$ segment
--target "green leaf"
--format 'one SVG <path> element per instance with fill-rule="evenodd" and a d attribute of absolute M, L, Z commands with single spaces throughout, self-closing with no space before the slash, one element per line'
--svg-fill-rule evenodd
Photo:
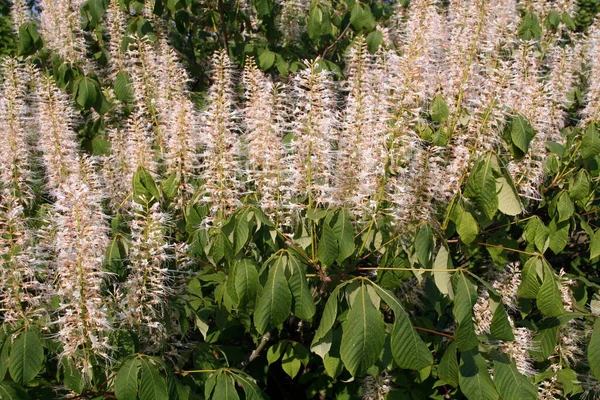
<path fill-rule="evenodd" d="M 523 17 L 518 27 L 518 33 L 522 40 L 530 40 L 534 39 L 539 40 L 542 31 L 539 22 L 537 15 L 528 11 Z"/>
<path fill-rule="evenodd" d="M 361 282 L 361 286 L 357 294 L 342 326 L 343 331 L 340 352 L 341 358 L 345 366 L 353 376 L 357 376 L 372 366 L 379 357 L 385 341 L 385 336 L 383 319 L 381 313 L 376 309 L 372 303 L 364 282 Z"/>
<path fill-rule="evenodd" d="M 591 189 L 591 180 L 588 172 L 584 169 L 580 169 L 577 173 L 574 180 L 569 187 L 569 194 L 573 200 L 578 201 L 582 201 L 588 197 L 590 193 Z"/>
<path fill-rule="evenodd" d="M 255 0 L 254 3 L 255 8 L 258 16 L 261 18 L 268 16 L 271 12 L 273 8 L 273 0 Z"/>
<path fill-rule="evenodd" d="M 417 370 L 430 366 L 433 362 L 432 354 L 412 325 L 408 316 L 395 296 L 390 292 L 371 282 L 371 287 L 375 289 L 380 298 L 391 308 L 394 313 L 395 319 L 391 337 L 391 344 L 392 354 L 399 367 L 408 369 Z"/>
<path fill-rule="evenodd" d="M 521 273 L 521 284 L 518 291 L 519 297 L 526 299 L 535 299 L 537 296 L 541 286 L 540 279 L 539 277 L 543 272 L 544 265 L 538 257 L 531 257 L 525 264 Z"/>
<path fill-rule="evenodd" d="M 383 34 L 382 32 L 378 30 L 374 30 L 367 35 L 366 40 L 369 52 L 374 53 L 376 53 L 379 48 L 383 43 Z"/>
<path fill-rule="evenodd" d="M 581 147 L 581 154 L 584 159 L 590 159 L 600 154 L 600 135 L 595 124 L 589 124 L 582 138 Z"/>
<path fill-rule="evenodd" d="M 493 162 L 495 157 L 490 153 L 477 161 L 474 166 L 467 180 L 465 194 L 468 198 L 472 198 L 480 211 L 489 219 L 492 219 L 498 208 L 498 196 L 496 190 L 496 180 L 494 176 L 494 166 Z"/>
<path fill-rule="evenodd" d="M 458 322 L 458 326 L 455 331 L 454 338 L 460 351 L 469 351 L 476 348 L 479 344 L 477 336 L 475 332 L 475 327 L 471 317 Z"/>
<path fill-rule="evenodd" d="M 26 384 L 36 377 L 43 367 L 44 355 L 44 350 L 36 332 L 32 331 L 26 331 L 20 335 L 18 339 L 13 344 L 11 348 L 9 363 L 9 371 L 11 376 L 14 381 L 22 385 Z"/>
<path fill-rule="evenodd" d="M 541 329 L 539 331 L 534 338 L 534 348 L 539 351 L 534 352 L 535 357 L 536 361 L 546 361 L 554 352 L 555 348 L 557 344 L 558 332 L 558 323 L 556 325 Z"/>
<path fill-rule="evenodd" d="M 77 368 L 72 360 L 66 359 L 68 360 L 63 361 L 62 364 L 63 380 L 65 385 L 70 389 L 76 393 L 81 394 L 85 387 L 85 383 L 84 378 L 81 371 Z"/>
<path fill-rule="evenodd" d="M 324 266 L 330 266 L 334 264 L 339 255 L 339 250 L 336 235 L 332 228 L 328 224 L 324 224 L 320 239 L 318 245 L 318 258 Z"/>
<path fill-rule="evenodd" d="M 453 274 L 452 279 L 454 294 L 455 294 L 453 310 L 453 314 L 457 322 L 471 319 L 473 307 L 478 298 L 477 287 L 462 271 L 460 271 Z"/>
<path fill-rule="evenodd" d="M 88 77 L 81 77 L 77 83 L 75 92 L 76 96 L 76 103 L 82 107 L 86 109 L 93 107 L 96 103 L 99 96 L 100 89 L 98 83 L 94 80 Z"/>
<path fill-rule="evenodd" d="M 558 198 L 557 204 L 558 218 L 558 222 L 567 221 L 574 214 L 575 210 L 574 204 L 566 191 L 562 191 Z"/>
<path fill-rule="evenodd" d="M 240 212 L 235 214 L 233 228 L 233 251 L 236 255 L 246 244 L 250 236 L 249 215 L 250 217 L 252 212 L 250 208 L 244 208 Z"/>
<path fill-rule="evenodd" d="M 483 357 L 476 350 L 472 350 L 467 352 L 462 352 L 459 370 L 459 380 L 460 388 L 464 395 L 470 400 L 497 400 L 499 396 L 487 370 L 487 363 Z"/>
<path fill-rule="evenodd" d="M 453 221 L 455 222 L 457 233 L 459 234 L 460 238 L 463 243 L 468 244 L 472 243 L 476 238 L 479 232 L 479 227 L 477 222 L 474 216 L 469 211 L 465 209 L 461 202 L 458 202 L 453 211 Z"/>
<path fill-rule="evenodd" d="M 139 394 L 139 400 L 164 400 L 169 398 L 166 382 L 163 376 L 159 372 L 156 366 L 155 366 L 145 359 L 140 359 L 141 372 Z"/>
<path fill-rule="evenodd" d="M 331 28 L 330 15 L 329 10 L 325 10 L 324 6 L 315 2 L 311 6 L 311 8 L 309 12 L 309 16 L 307 24 L 307 32 L 310 39 L 315 40 L 319 38 L 320 36 L 325 35 L 331 32 Z"/>
<path fill-rule="evenodd" d="M 600 229 L 597 229 L 590 241 L 590 260 L 591 260 L 599 256 L 600 256 Z"/>
<path fill-rule="evenodd" d="M 11 382 L 0 382 L 0 400 L 25 400 L 29 399 L 27 392 L 23 388 L 16 384 Z"/>
<path fill-rule="evenodd" d="M 135 201 L 144 203 L 144 198 L 145 201 L 156 200 L 160 200 L 160 193 L 156 184 L 151 174 L 143 167 L 139 167 L 135 173 L 133 177 L 133 192 Z"/>
<path fill-rule="evenodd" d="M 314 315 L 316 311 L 313 298 L 307 283 L 306 272 L 305 266 L 294 256 L 290 254 L 289 259 L 288 266 L 290 270 L 289 285 L 293 300 L 292 309 L 294 314 L 299 318 L 305 320 L 310 320 Z"/>
<path fill-rule="evenodd" d="M 548 227 L 549 233 L 549 241 L 548 246 L 555 254 L 559 254 L 566 246 L 568 242 L 569 231 L 570 225 L 569 221 L 565 221 L 559 222 L 554 219 L 552 219 Z"/>
<path fill-rule="evenodd" d="M 420 264 L 424 267 L 428 267 L 431 259 L 434 245 L 433 233 L 430 226 L 428 224 L 424 224 L 419 227 L 415 239 L 415 251 Z"/>
<path fill-rule="evenodd" d="M 218 229 L 215 233 L 215 235 L 211 244 L 207 251 L 210 260 L 215 264 L 216 264 L 224 258 L 227 260 L 232 260 L 235 256 L 232 245 L 222 229 Z"/>
<path fill-rule="evenodd" d="M 504 133 L 504 138 L 510 146 L 511 153 L 515 159 L 520 160 L 527 154 L 531 140 L 532 140 L 536 133 L 526 118 L 520 115 L 517 115 L 510 120 Z"/>
<path fill-rule="evenodd" d="M 587 352 L 587 359 L 592 373 L 596 379 L 600 380 L 600 318 L 597 317 L 595 321 L 593 330 L 590 341 L 588 345 Z"/>
<path fill-rule="evenodd" d="M 356 2 L 352 8 L 351 12 L 350 21 L 351 24 L 356 31 L 366 30 L 367 31 L 372 31 L 375 27 L 377 23 L 372 13 L 370 8 L 367 4 Z"/>
<path fill-rule="evenodd" d="M 289 257 L 285 254 L 279 254 L 275 259 L 270 268 L 268 278 L 262 293 L 257 302 L 254 317 L 254 322 L 258 332 L 262 334 L 266 333 L 269 329 L 276 327 L 285 321 L 290 314 L 292 303 L 292 297 L 285 274 L 286 265 Z"/>
<path fill-rule="evenodd" d="M 431 119 L 435 122 L 440 124 L 445 122 L 449 116 L 449 110 L 447 104 L 441 95 L 436 95 L 430 106 L 430 113 Z"/>
<path fill-rule="evenodd" d="M 491 333 L 495 339 L 505 341 L 514 341 L 515 339 L 508 317 L 503 305 L 500 302 L 497 306 L 494 312 L 490 328 Z"/>
<path fill-rule="evenodd" d="M 452 342 L 447 348 L 443 355 L 438 367 L 438 371 L 440 379 L 454 387 L 459 387 L 459 365 L 457 355 L 457 342 Z"/>
<path fill-rule="evenodd" d="M 354 231 L 351 219 L 349 213 L 342 207 L 336 214 L 331 228 L 337 239 L 339 253 L 336 259 L 338 263 L 342 262 L 353 254 L 355 249 L 354 235 Z"/>
<path fill-rule="evenodd" d="M 544 279 L 536 298 L 536 303 L 538 308 L 545 316 L 552 317 L 556 317 L 565 313 L 562 301 L 561 292 L 554 272 L 547 266 L 544 267 Z"/>
<path fill-rule="evenodd" d="M 495 385 L 499 393 L 503 400 L 536 400 L 538 393 L 536 389 L 526 376 L 523 375 L 517 370 L 516 365 L 505 357 L 500 358 L 502 359 L 494 359 L 494 375 Z"/>
<path fill-rule="evenodd" d="M 239 372 L 234 375 L 234 378 L 242 387 L 246 396 L 246 400 L 265 400 L 265 397 L 254 379 L 244 373 Z"/>
<path fill-rule="evenodd" d="M 338 296 L 340 288 L 346 284 L 341 285 L 338 285 L 330 295 L 325 306 L 321 319 L 312 341 L 311 346 L 311 351 L 317 354 L 323 358 L 327 353 L 331 347 L 331 330 L 337 318 L 338 306 Z"/>
<path fill-rule="evenodd" d="M 235 290 L 238 298 L 241 304 L 255 299 L 259 283 L 257 268 L 252 260 L 248 259 L 244 259 L 237 261 L 235 271 Z"/>
<path fill-rule="evenodd" d="M 90 15 L 91 15 L 93 24 L 96 25 L 102 21 L 105 12 L 103 0 L 89 0 L 86 2 Z"/>
<path fill-rule="evenodd" d="M 435 284 L 442 294 L 449 295 L 451 299 L 455 296 L 452 289 L 451 274 L 443 270 L 453 268 L 452 260 L 449 256 L 449 252 L 447 247 L 445 244 L 440 247 L 434 263 L 434 276 Z"/>
<path fill-rule="evenodd" d="M 259 53 L 258 58 L 258 64 L 259 68 L 265 71 L 273 66 L 275 62 L 276 54 L 268 49 L 264 49 L 263 51 Z"/>
<path fill-rule="evenodd" d="M 140 359 L 134 358 L 126 361 L 119 370 L 116 377 L 114 386 L 115 394 L 118 400 L 137 400 L 138 382 L 138 376 L 141 365 Z"/>
<path fill-rule="evenodd" d="M 506 215 L 514 216 L 523 213 L 523 208 L 519 196 L 509 176 L 506 175 L 496 178 L 496 189 L 498 193 L 498 209 Z"/>
<path fill-rule="evenodd" d="M 223 371 L 224 372 L 219 373 L 217 377 L 216 382 L 212 396 L 210 399 L 217 400 L 239 400 L 239 396 L 236 390 L 234 378 L 227 372 Z"/>
<path fill-rule="evenodd" d="M 128 73 L 126 71 L 122 71 L 117 74 L 115 78 L 114 87 L 115 97 L 119 100 L 125 102 L 134 102 L 134 94 L 132 88 L 132 83 Z"/>

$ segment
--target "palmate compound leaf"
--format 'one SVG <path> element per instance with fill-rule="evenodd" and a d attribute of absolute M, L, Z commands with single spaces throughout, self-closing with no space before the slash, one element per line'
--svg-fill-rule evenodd
<path fill-rule="evenodd" d="M 374 288 L 381 299 L 394 311 L 395 321 L 392 332 L 391 342 L 392 354 L 399 367 L 407 369 L 419 370 L 433 364 L 433 358 L 431 353 L 426 345 L 413 327 L 408 316 L 395 296 L 386 290 L 374 283 L 368 283 Z"/>
<path fill-rule="evenodd" d="M 141 365 L 140 359 L 136 358 L 132 358 L 124 363 L 119 370 L 115 379 L 115 384 L 114 386 L 115 394 L 118 400 L 137 400 L 138 380 L 139 372 Z"/>
<path fill-rule="evenodd" d="M 259 333 L 263 334 L 270 329 L 279 325 L 289 316 L 292 305 L 292 295 L 285 274 L 289 256 L 285 253 L 279 253 L 271 262 L 268 277 L 265 285 L 256 305 L 254 319 L 255 326 Z"/>
<path fill-rule="evenodd" d="M 22 385 L 26 384 L 36 377 L 43 367 L 44 353 L 42 345 L 37 333 L 33 331 L 26 331 L 20 335 L 18 339 L 13 343 L 10 354 L 9 365 L 9 372 L 14 381 Z"/>
<path fill-rule="evenodd" d="M 364 281 L 363 281 L 347 315 L 346 319 L 342 325 L 343 330 L 340 351 L 341 358 L 346 368 L 354 377 L 363 372 L 373 365 L 378 358 L 384 345 L 385 339 L 384 324 L 382 315 L 375 307 L 372 303 Z"/>

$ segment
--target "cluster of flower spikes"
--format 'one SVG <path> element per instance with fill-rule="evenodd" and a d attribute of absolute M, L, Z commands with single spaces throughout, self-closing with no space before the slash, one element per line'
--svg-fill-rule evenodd
<path fill-rule="evenodd" d="M 508 165 L 523 195 L 535 198 L 543 177 L 544 141 L 559 140 L 570 88 L 576 74 L 568 60 L 580 53 L 576 45 L 584 43 L 590 61 L 598 56 L 598 27 L 594 27 L 588 39 L 574 36 L 571 43 L 562 43 L 560 34 L 546 31 L 539 41 L 525 41 L 517 37 L 520 4 L 513 0 L 486 2 L 453 1 L 447 9 L 433 1 L 414 0 L 396 27 L 384 28 L 385 44 L 372 55 L 361 37 L 357 38 L 347 59 L 346 81 L 338 85 L 317 61 L 307 62 L 304 69 L 284 83 L 275 83 L 248 61 L 241 81 L 224 51 L 213 57 L 213 81 L 205 111 L 197 112 L 186 90 L 187 77 L 166 40 L 159 21 L 155 21 L 159 39 L 133 36 L 125 52 L 121 51 L 129 12 L 112 0 L 107 11 L 111 81 L 124 72 L 131 80 L 133 111 L 126 113 L 117 105 L 109 118 L 110 155 L 101 160 L 102 177 L 91 160 L 80 153 L 73 128 L 74 113 L 66 98 L 50 78 L 30 73 L 37 121 L 27 120 L 21 78 L 5 79 L 0 121 L 14 139 L 1 144 L 15 147 L 3 152 L 2 189 L 14 194 L 2 197 L 0 229 L 16 232 L 5 247 L 15 251 L 6 270 L 15 276 L 2 284 L 3 315 L 30 313 L 49 291 L 62 299 L 55 320 L 65 341 L 63 357 L 78 362 L 84 371 L 92 363 L 89 354 L 107 359 L 110 351 L 106 338 L 112 324 L 147 327 L 150 342 L 164 334 L 165 304 L 173 290 L 173 272 L 166 267 L 173 249 L 167 236 L 169 212 L 181 214 L 189 204 L 207 204 L 209 211 L 205 226 L 218 225 L 247 199 L 257 202 L 283 229 L 290 230 L 304 208 L 344 205 L 351 209 L 357 222 L 368 221 L 380 212 L 390 216 L 398 226 L 435 218 L 435 209 L 460 192 L 465 175 L 475 158 L 486 151 L 503 151 L 500 133 L 507 117 L 518 112 L 528 118 L 537 132 L 525 161 Z M 66 1 L 42 3 L 41 32 L 49 46 L 67 62 L 80 64 L 91 71 L 81 51 L 85 48 L 78 20 L 79 2 Z M 116 289 L 114 305 L 100 295 L 107 275 L 101 269 L 108 235 L 102 205 L 104 195 L 110 197 L 109 212 L 126 216 L 130 233 L 127 280 Z M 38 149 L 46 191 L 53 202 L 46 237 L 33 239 L 23 216 L 30 178 L 26 174 L 31 145 Z M 174 201 L 167 206 L 155 198 L 133 198 L 132 178 L 141 168 L 158 181 L 171 176 L 177 188 Z M 600 78 L 593 65 L 583 122 L 598 121 L 597 94 Z M 447 100 L 450 115 L 446 121 L 432 122 L 425 111 L 435 94 Z M 46 253 L 33 263 L 27 243 L 38 240 L 45 245 Z M 443 140 L 433 142 L 423 133 L 434 128 Z M 240 81 L 247 89 L 239 104 L 235 89 Z M 5 61 L 5 77 L 21 68 Z M 44 265 L 45 272 L 36 276 L 30 265 Z M 10 287 L 17 278 L 32 286 Z M 544 59 L 536 49 L 541 46 L 548 50 Z M 24 125 L 39 134 L 28 136 Z M 108 314 L 117 315 L 116 321 L 108 322 Z M 540 1 L 528 2 L 533 11 Z M 100 179 L 108 190 L 100 192 Z M 300 0 L 293 7 L 307 7 Z M 118 310 L 110 313 L 106 304 Z"/>

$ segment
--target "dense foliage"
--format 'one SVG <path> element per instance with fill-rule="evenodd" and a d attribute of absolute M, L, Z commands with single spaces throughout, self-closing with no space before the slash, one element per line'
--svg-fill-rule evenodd
<path fill-rule="evenodd" d="M 120 400 L 314 398 L 513 400 L 600 397 L 600 195 L 600 26 L 597 2 L 558 0 L 347 1 L 53 0 L 36 3 L 17 1 L 11 5 L 10 31 L 2 64 L 0 115 L 0 399 L 115 398 Z"/>

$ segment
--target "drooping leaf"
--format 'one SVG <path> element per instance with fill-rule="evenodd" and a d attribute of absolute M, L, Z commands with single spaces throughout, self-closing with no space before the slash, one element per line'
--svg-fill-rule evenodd
<path fill-rule="evenodd" d="M 292 295 L 293 301 L 292 309 L 294 314 L 299 318 L 305 320 L 309 320 L 312 318 L 316 311 L 313 298 L 307 283 L 306 272 L 305 266 L 294 256 L 289 254 L 288 266 L 290 270 L 289 284 Z"/>
<path fill-rule="evenodd" d="M 138 384 L 139 386 L 138 378 L 141 365 L 140 359 L 136 358 L 133 358 L 126 361 L 119 370 L 116 377 L 114 386 L 115 394 L 118 400 L 137 400 Z"/>
<path fill-rule="evenodd" d="M 455 296 L 452 288 L 451 276 L 449 272 L 444 271 L 444 270 L 453 268 L 452 261 L 449 255 L 449 252 L 446 245 L 442 245 L 439 250 L 434 263 L 434 280 L 437 287 L 442 294 L 449 295 L 451 299 Z"/>
<path fill-rule="evenodd" d="M 460 388 L 464 395 L 470 400 L 497 400 L 499 396 L 494 384 L 487 370 L 487 363 L 481 354 L 476 350 L 470 350 L 472 351 L 462 352 L 459 370 L 459 382 Z"/>
<path fill-rule="evenodd" d="M 557 203 L 558 222 L 566 221 L 574 214 L 575 210 L 574 204 L 566 191 L 560 193 Z"/>
<path fill-rule="evenodd" d="M 510 177 L 504 176 L 496 178 L 496 188 L 498 192 L 498 209 L 503 213 L 507 215 L 513 216 L 523 213 L 523 208 L 519 196 L 513 184 L 509 181 Z"/>
<path fill-rule="evenodd" d="M 587 359 L 592 373 L 596 379 L 600 380 L 600 318 L 596 318 L 592 334 L 587 350 Z"/>
<path fill-rule="evenodd" d="M 222 370 L 221 372 L 217 374 L 217 377 L 211 399 L 216 400 L 239 400 L 239 396 L 236 390 L 235 385 L 235 381 L 231 374 Z"/>
<path fill-rule="evenodd" d="M 472 318 L 472 313 L 473 307 L 478 298 L 477 287 L 462 271 L 460 271 L 453 274 L 452 278 L 453 288 L 455 296 L 454 300 L 453 313 L 456 321 L 463 321 Z"/>
<path fill-rule="evenodd" d="M 494 157 L 492 154 L 488 154 L 476 162 L 467 180 L 465 195 L 469 198 L 473 199 L 478 208 L 488 219 L 492 219 L 498 209 L 498 196 L 496 190 L 496 180 L 494 176 L 493 166 Z"/>
<path fill-rule="evenodd" d="M 434 245 L 433 233 L 431 228 L 428 224 L 424 224 L 419 227 L 415 239 L 415 251 L 420 264 L 424 267 L 428 267 L 430 261 L 432 257 L 432 253 Z"/>
<path fill-rule="evenodd" d="M 145 359 L 140 359 L 140 373 L 139 400 L 163 400 L 169 398 L 168 391 L 165 379 L 160 373 L 155 365 Z"/>
<path fill-rule="evenodd" d="M 600 254 L 600 229 L 597 229 L 590 241 L 590 260 L 595 258 L 599 256 Z"/>
<path fill-rule="evenodd" d="M 394 359 L 400 368 L 416 370 L 420 370 L 432 364 L 433 360 L 432 354 L 412 325 L 408 316 L 395 296 L 388 291 L 373 283 L 370 283 L 382 300 L 391 308 L 394 313 L 395 320 L 392 332 L 391 343 L 392 354 Z"/>
<path fill-rule="evenodd" d="M 252 260 L 248 259 L 243 259 L 238 261 L 235 270 L 235 288 L 238 299 L 241 303 L 254 300 L 256 296 L 259 283 L 257 269 Z"/>
<path fill-rule="evenodd" d="M 438 371 L 440 379 L 441 379 L 454 387 L 459 387 L 459 365 L 457 355 L 457 346 L 456 342 L 452 342 L 447 348 L 443 355 L 438 367 Z"/>
<path fill-rule="evenodd" d="M 536 389 L 526 376 L 522 375 L 517 369 L 516 364 L 505 357 L 494 360 L 494 377 L 495 385 L 499 393 L 503 400 L 534 400 L 538 398 L 538 393 Z"/>
<path fill-rule="evenodd" d="M 494 312 L 492 320 L 490 327 L 490 331 L 494 338 L 498 340 L 507 341 L 511 341 L 515 340 L 511 325 L 508 319 L 508 316 L 502 304 L 498 304 Z"/>
<path fill-rule="evenodd" d="M 337 262 L 340 263 L 352 255 L 355 249 L 353 225 L 348 212 L 342 207 L 336 214 L 333 225 L 331 226 L 332 230 L 336 236 L 338 244 L 338 251 Z"/>
<path fill-rule="evenodd" d="M 584 159 L 590 159 L 594 157 L 600 153 L 600 134 L 595 124 L 589 124 L 582 138 L 581 147 L 581 154 Z"/>
<path fill-rule="evenodd" d="M 15 383 L 11 382 L 0 382 L 0 400 L 28 400 L 29 398 L 26 391 L 22 387 Z"/>
<path fill-rule="evenodd" d="M 591 189 L 591 179 L 589 173 L 584 169 L 580 169 L 577 173 L 572 183 L 570 184 L 568 193 L 574 201 L 581 201 L 588 197 L 590 193 Z"/>
<path fill-rule="evenodd" d="M 20 335 L 11 348 L 9 363 L 9 371 L 12 378 L 15 382 L 23 385 L 29 383 L 32 379 L 36 377 L 43 367 L 44 353 L 42 345 L 37 333 L 33 331 L 26 331 Z"/>
<path fill-rule="evenodd" d="M 556 317 L 564 314 L 564 308 L 562 302 L 561 292 L 554 272 L 547 266 L 544 267 L 544 279 L 536 298 L 536 303 L 539 309 L 545 316 Z"/>
<path fill-rule="evenodd" d="M 430 113 L 431 119 L 435 122 L 439 124 L 443 123 L 449 118 L 449 112 L 448 105 L 441 95 L 436 95 L 430 106 Z"/>
<path fill-rule="evenodd" d="M 342 326 L 343 328 L 340 352 L 341 358 L 346 368 L 354 377 L 363 372 L 373 365 L 378 358 L 383 347 L 385 339 L 384 326 L 382 315 L 373 305 L 363 281 L 360 287 L 345 321 Z"/>
<path fill-rule="evenodd" d="M 256 327 L 259 333 L 264 334 L 270 329 L 279 326 L 289 316 L 292 304 L 292 295 L 285 275 L 285 271 L 288 260 L 287 254 L 280 254 L 275 258 L 270 267 L 267 281 L 261 295 L 258 300 L 255 308 L 254 321 Z"/>
<path fill-rule="evenodd" d="M 569 221 L 565 221 L 559 222 L 554 219 L 550 221 L 548 228 L 549 241 L 548 245 L 554 254 L 559 254 L 565 248 L 568 242 L 569 233 L 570 225 Z"/>
<path fill-rule="evenodd" d="M 335 232 L 333 230 L 328 224 L 324 224 L 322 232 L 318 244 L 318 257 L 321 262 L 324 266 L 331 266 L 335 262 L 339 255 L 338 243 Z"/>

